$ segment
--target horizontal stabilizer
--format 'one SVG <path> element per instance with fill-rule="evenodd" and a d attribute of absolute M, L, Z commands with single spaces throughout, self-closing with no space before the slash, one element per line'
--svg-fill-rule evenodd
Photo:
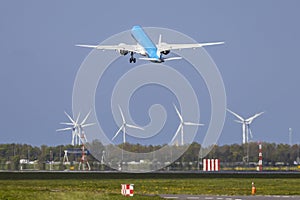
<path fill-rule="evenodd" d="M 77 44 L 79 45 L 74 45 L 78 47 L 92 48 L 96 48 L 99 46 L 97 45 L 85 45 Z"/>
<path fill-rule="evenodd" d="M 145 58 L 141 57 L 143 58 L 137 58 L 141 60 L 152 61 L 161 61 L 159 59 L 155 58 Z"/>
<path fill-rule="evenodd" d="M 165 58 L 162 60 L 166 61 L 175 60 L 179 60 L 183 58 L 181 57 L 168 57 L 170 58 Z"/>
<path fill-rule="evenodd" d="M 178 60 L 183 58 L 181 57 L 171 57 L 167 58 L 164 58 L 160 60 L 161 59 L 153 58 L 139 58 L 140 60 L 144 60 L 158 62 L 169 61 L 174 60 Z"/>
<path fill-rule="evenodd" d="M 205 46 L 218 45 L 226 43 L 224 42 L 214 42 L 210 43 L 203 43 L 198 46 Z"/>

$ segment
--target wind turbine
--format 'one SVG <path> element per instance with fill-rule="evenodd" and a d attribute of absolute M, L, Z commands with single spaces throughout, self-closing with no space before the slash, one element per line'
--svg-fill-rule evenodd
<path fill-rule="evenodd" d="M 79 144 L 80 146 L 81 139 L 87 142 L 87 140 L 85 136 L 83 128 L 86 127 L 94 125 L 96 123 L 93 123 L 85 124 L 89 116 L 91 111 L 89 111 L 89 112 L 85 117 L 81 123 L 79 123 L 80 113 L 78 115 L 75 121 L 68 113 L 64 112 L 67 117 L 68 117 L 71 122 L 63 122 L 59 124 L 61 124 L 67 125 L 72 127 L 69 127 L 61 129 L 57 129 L 56 131 L 61 131 L 72 130 L 72 145 Z"/>
<path fill-rule="evenodd" d="M 252 132 L 250 128 L 250 124 L 254 121 L 253 120 L 263 114 L 265 112 L 261 112 L 257 114 L 253 115 L 253 116 L 246 119 L 245 119 L 236 113 L 232 111 L 229 109 L 226 110 L 229 112 L 239 119 L 240 120 L 233 120 L 235 121 L 242 124 L 243 143 L 243 144 L 248 143 L 248 133 L 250 133 L 251 138 L 253 137 Z"/>
<path fill-rule="evenodd" d="M 180 123 L 176 132 L 171 141 L 172 143 L 178 134 L 180 130 L 181 134 L 181 143 L 182 147 L 184 145 L 183 132 L 183 127 L 186 126 L 203 126 L 204 124 L 195 123 L 191 122 L 186 122 L 184 121 L 182 116 L 178 110 L 175 104 L 173 104 L 177 114 L 180 120 Z"/>
<path fill-rule="evenodd" d="M 137 129 L 144 130 L 143 128 L 129 124 L 126 121 L 122 111 L 121 107 L 119 106 L 120 113 L 122 118 L 122 124 L 119 129 L 116 133 L 112 139 L 113 140 L 114 140 L 122 130 L 123 134 L 123 144 L 127 143 L 126 142 L 126 127 L 131 128 Z"/>

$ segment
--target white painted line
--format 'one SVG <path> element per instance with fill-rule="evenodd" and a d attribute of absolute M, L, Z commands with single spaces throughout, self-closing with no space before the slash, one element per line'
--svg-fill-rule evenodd
<path fill-rule="evenodd" d="M 290 198 L 290 196 L 281 196 L 284 198 Z"/>
<path fill-rule="evenodd" d="M 232 198 L 226 198 L 226 200 L 232 200 Z"/>
<path fill-rule="evenodd" d="M 178 199 L 178 197 L 163 197 L 166 199 Z"/>
<path fill-rule="evenodd" d="M 217 200 L 222 200 L 224 198 L 218 197 Z"/>
<path fill-rule="evenodd" d="M 215 199 L 212 197 L 205 197 L 205 199 L 209 200 L 210 199 Z"/>
<path fill-rule="evenodd" d="M 237 200 L 243 200 L 241 199 L 234 199 Z"/>
<path fill-rule="evenodd" d="M 187 199 L 201 199 L 198 197 L 187 197 Z"/>

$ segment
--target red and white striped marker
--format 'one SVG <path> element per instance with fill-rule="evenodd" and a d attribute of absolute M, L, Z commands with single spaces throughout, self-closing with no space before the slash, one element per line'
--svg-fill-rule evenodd
<path fill-rule="evenodd" d="M 121 194 L 124 196 L 133 196 L 134 194 L 134 184 L 121 184 Z"/>
<path fill-rule="evenodd" d="M 218 159 L 203 159 L 203 171 L 219 171 L 220 169 L 220 160 Z"/>

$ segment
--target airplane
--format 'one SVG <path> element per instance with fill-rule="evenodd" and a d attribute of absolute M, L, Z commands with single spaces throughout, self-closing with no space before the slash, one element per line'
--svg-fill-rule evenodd
<path fill-rule="evenodd" d="M 166 58 L 162 56 L 169 54 L 171 50 L 176 50 L 192 48 L 199 48 L 205 46 L 224 44 L 224 42 L 201 43 L 189 44 L 170 44 L 162 42 L 162 37 L 163 36 L 159 35 L 159 40 L 157 45 L 153 43 L 153 42 L 146 33 L 141 26 L 134 26 L 131 30 L 131 35 L 137 43 L 136 45 L 133 45 L 122 43 L 118 45 L 87 45 L 79 44 L 75 46 L 81 47 L 92 48 L 100 50 L 114 50 L 118 52 L 124 56 L 130 53 L 130 57 L 129 62 L 132 63 L 136 63 L 136 59 L 133 55 L 136 53 L 146 57 L 138 58 L 141 60 L 145 60 L 150 61 L 156 63 L 161 63 L 166 61 L 182 59 L 181 57 L 170 57 Z"/>

